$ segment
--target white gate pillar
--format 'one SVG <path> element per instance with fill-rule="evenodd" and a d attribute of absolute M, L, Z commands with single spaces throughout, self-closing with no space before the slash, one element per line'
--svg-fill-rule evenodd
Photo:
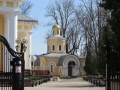
<path fill-rule="evenodd" d="M 7 40 L 9 43 L 9 28 L 10 24 L 9 26 L 10 22 L 10 18 L 9 13 L 5 13 L 7 14 L 4 14 L 4 36 Z M 5 47 L 3 51 L 3 70 L 4 72 L 8 72 L 9 71 L 8 68 L 5 67 L 8 67 L 10 62 L 7 60 L 10 58 L 8 54 L 7 53 L 7 48 Z"/>
<path fill-rule="evenodd" d="M 10 22 L 10 18 L 9 13 L 5 14 L 4 15 L 4 36 L 7 40 L 9 43 L 9 30 L 10 26 L 9 28 L 10 24 L 9 26 Z"/>
<path fill-rule="evenodd" d="M 10 45 L 13 50 L 15 50 L 15 44 L 16 46 L 15 41 L 17 38 L 17 24 L 18 26 L 17 21 L 17 17 L 18 11 L 11 13 L 10 22 L 10 26 L 9 37 Z"/>

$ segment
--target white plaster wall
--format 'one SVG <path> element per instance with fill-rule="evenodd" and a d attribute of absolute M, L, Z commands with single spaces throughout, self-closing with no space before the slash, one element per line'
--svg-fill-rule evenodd
<path fill-rule="evenodd" d="M 73 70 L 73 76 L 79 76 L 80 72 L 79 74 L 79 66 L 76 65 Z"/>

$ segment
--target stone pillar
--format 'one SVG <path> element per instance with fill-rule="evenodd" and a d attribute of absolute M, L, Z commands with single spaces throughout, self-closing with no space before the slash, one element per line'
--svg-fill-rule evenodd
<path fill-rule="evenodd" d="M 27 47 L 27 49 L 25 53 L 25 69 L 31 69 L 31 33 L 33 32 L 26 32 L 26 38 L 28 42 L 26 45 Z"/>
<path fill-rule="evenodd" d="M 10 22 L 9 13 L 5 13 L 7 14 L 4 14 L 4 36 L 7 40 L 9 43 L 9 28 L 10 24 L 9 26 Z M 8 68 L 6 67 L 9 67 L 10 62 L 7 60 L 10 58 L 9 55 L 8 55 L 6 50 L 7 50 L 6 46 L 3 51 L 4 55 L 3 53 L 3 70 L 4 72 L 8 72 Z"/>
<path fill-rule="evenodd" d="M 63 66 L 63 75 L 68 76 L 68 66 Z"/>
<path fill-rule="evenodd" d="M 75 65 L 77 66 L 74 66 L 73 72 L 73 76 L 79 76 L 79 66 Z"/>
<path fill-rule="evenodd" d="M 12 14 L 11 12 L 10 23 L 10 28 L 9 37 L 10 45 L 13 50 L 15 50 L 15 44 L 16 46 L 15 41 L 17 38 L 17 16 L 18 12 L 13 12 Z"/>
<path fill-rule="evenodd" d="M 10 22 L 10 18 L 8 13 L 4 15 L 4 36 L 7 40 L 9 43 L 9 28 L 10 24 L 9 26 Z"/>
<path fill-rule="evenodd" d="M 29 36 L 28 41 L 28 48 L 29 52 L 28 50 L 29 58 L 29 69 L 31 69 L 31 36 L 32 32 L 29 32 L 29 34 L 28 38 Z"/>
<path fill-rule="evenodd" d="M 29 69 L 29 33 L 27 32 L 24 33 L 26 34 L 24 38 L 27 39 L 28 43 L 24 45 L 28 48 L 27 49 L 25 52 L 25 58 L 24 56 L 25 62 L 25 69 Z"/>
<path fill-rule="evenodd" d="M 6 2 L 7 1 L 3 0 L 3 7 L 6 7 Z"/>
<path fill-rule="evenodd" d="M 66 76 L 68 76 L 68 65 L 66 68 Z"/>

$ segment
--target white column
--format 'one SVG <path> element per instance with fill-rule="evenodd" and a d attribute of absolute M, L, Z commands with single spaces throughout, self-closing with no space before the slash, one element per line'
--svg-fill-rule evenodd
<path fill-rule="evenodd" d="M 65 76 L 68 76 L 68 68 L 64 68 Z"/>
<path fill-rule="evenodd" d="M 27 49 L 25 52 L 25 57 L 24 55 L 25 63 L 25 69 L 29 69 L 29 33 L 28 32 L 24 32 L 27 34 L 25 36 L 28 42 L 28 43 L 24 45 L 28 48 Z"/>
<path fill-rule="evenodd" d="M 63 66 L 63 75 L 68 76 L 68 66 Z"/>
<path fill-rule="evenodd" d="M 4 14 L 4 36 L 7 40 L 9 43 L 9 24 L 10 18 L 9 17 L 9 13 L 5 13 L 7 14 Z M 9 62 L 8 58 L 9 60 L 9 56 L 6 51 L 7 48 L 5 47 L 3 51 L 4 55 L 3 56 L 3 70 L 4 72 L 8 72 L 8 68 L 5 67 L 8 67 L 10 62 Z M 4 50 L 5 50 L 5 51 L 4 52 Z"/>
<path fill-rule="evenodd" d="M 29 49 L 28 47 L 29 51 L 29 69 L 31 69 L 31 36 L 32 32 L 29 32 L 28 45 Z"/>
<path fill-rule="evenodd" d="M 27 49 L 25 53 L 25 69 L 31 69 L 31 33 L 33 32 L 26 32 L 26 38 L 28 42 L 26 45 L 27 47 Z"/>
<path fill-rule="evenodd" d="M 11 12 L 10 23 L 10 30 L 9 34 L 10 32 L 9 36 L 9 40 L 11 48 L 15 50 L 15 44 L 16 46 L 15 41 L 17 38 L 17 16 L 18 12 L 13 12 L 12 14 Z"/>
<path fill-rule="evenodd" d="M 9 14 L 8 13 L 4 15 L 4 36 L 7 40 L 9 43 L 9 28 L 10 24 L 9 26 L 10 22 Z"/>
<path fill-rule="evenodd" d="M 79 76 L 79 66 L 74 66 L 73 71 L 73 76 Z"/>
<path fill-rule="evenodd" d="M 6 7 L 6 1 L 3 1 L 3 7 Z"/>

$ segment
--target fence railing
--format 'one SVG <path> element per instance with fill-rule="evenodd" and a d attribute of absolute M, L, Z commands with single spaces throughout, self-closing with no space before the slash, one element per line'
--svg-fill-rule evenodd
<path fill-rule="evenodd" d="M 110 79 L 110 90 L 120 90 L 120 73 L 116 73 L 118 74 L 111 74 Z"/>

